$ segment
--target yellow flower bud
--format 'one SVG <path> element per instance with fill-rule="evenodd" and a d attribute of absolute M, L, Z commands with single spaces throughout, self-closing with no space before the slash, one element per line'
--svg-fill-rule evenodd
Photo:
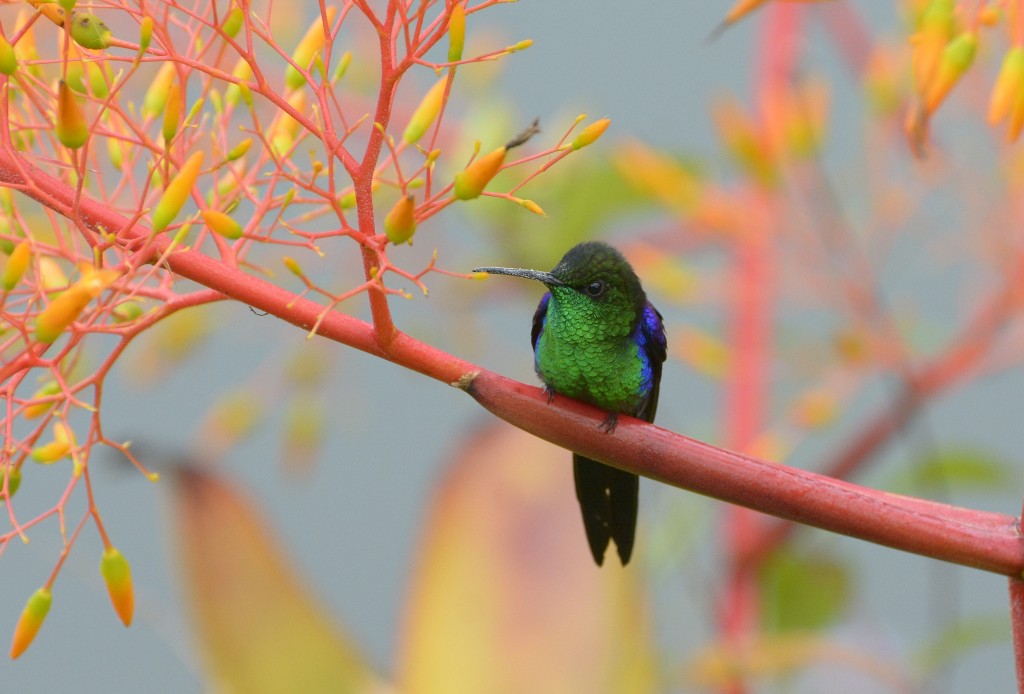
<path fill-rule="evenodd" d="M 231 74 L 237 79 L 243 81 L 247 81 L 253 77 L 252 69 L 248 62 L 243 58 L 239 58 Z M 225 102 L 230 106 L 236 106 L 242 94 L 241 88 L 239 84 L 232 83 L 225 89 Z"/>
<path fill-rule="evenodd" d="M 290 257 L 286 256 L 281 260 L 288 270 L 298 277 L 303 277 L 304 273 L 298 262 Z"/>
<path fill-rule="evenodd" d="M 452 10 L 449 20 L 448 32 L 449 36 L 449 41 L 448 62 L 457 62 L 461 60 L 463 52 L 465 39 L 466 16 L 464 3 L 460 1 L 455 4 Z"/>
<path fill-rule="evenodd" d="M 229 151 L 226 157 L 228 161 L 234 161 L 245 155 L 253 143 L 253 138 L 247 138 L 241 142 Z"/>
<path fill-rule="evenodd" d="M 4 36 L 0 36 L 0 73 L 7 75 L 11 75 L 16 72 L 18 64 L 17 57 L 13 47 Z"/>
<path fill-rule="evenodd" d="M 931 113 L 938 107 L 973 62 L 976 53 L 978 42 L 978 35 L 972 32 L 964 32 L 951 41 L 944 50 L 935 73 L 932 78 L 925 93 L 924 104 L 926 111 Z"/>
<path fill-rule="evenodd" d="M 134 608 L 134 593 L 129 564 L 122 554 L 113 546 L 105 548 L 101 561 L 100 571 L 106 585 L 111 601 L 116 613 L 126 627 L 131 625 Z"/>
<path fill-rule="evenodd" d="M 932 0 L 922 14 L 920 28 L 911 39 L 913 46 L 912 63 L 914 82 L 916 88 L 921 95 L 925 93 L 938 67 L 947 44 L 952 34 L 954 26 L 954 0 Z"/>
<path fill-rule="evenodd" d="M 166 106 L 163 112 L 162 131 L 165 142 L 169 144 L 176 134 L 180 125 L 182 110 L 182 96 L 178 79 L 173 79 L 168 90 Z"/>
<path fill-rule="evenodd" d="M 45 444 L 35 447 L 30 454 L 33 460 L 41 464 L 48 465 L 61 460 L 69 454 L 71 449 L 71 443 L 67 441 L 60 441 L 54 440 Z"/>
<path fill-rule="evenodd" d="M 162 113 L 166 105 L 171 86 L 176 77 L 176 64 L 170 61 L 163 63 L 146 92 L 143 100 L 142 113 L 147 116 L 156 116 Z"/>
<path fill-rule="evenodd" d="M 301 124 L 288 113 L 281 111 L 272 124 L 268 133 L 272 151 L 279 157 L 284 156 L 290 151 L 301 129 Z M 306 91 L 296 91 L 289 97 L 288 102 L 299 114 L 306 113 Z"/>
<path fill-rule="evenodd" d="M 304 70 L 308 69 L 325 44 L 325 35 L 323 17 L 317 16 L 297 46 L 292 56 L 292 61 Z M 305 84 L 306 80 L 302 73 L 290 63 L 286 69 L 285 82 L 289 89 L 298 89 Z M 337 11 L 336 7 L 330 6 L 325 9 L 328 29 L 332 24 Z"/>
<path fill-rule="evenodd" d="M 394 244 L 410 242 L 416 230 L 415 209 L 415 198 L 412 194 L 401 197 L 384 219 L 385 232 L 389 241 Z"/>
<path fill-rule="evenodd" d="M 192 154 L 179 171 L 171 180 L 153 211 L 153 231 L 157 233 L 161 232 L 173 222 L 189 197 L 199 174 L 202 165 L 204 153 L 200 150 Z"/>
<path fill-rule="evenodd" d="M 591 144 L 601 137 L 610 124 L 610 119 L 604 118 L 589 125 L 572 141 L 571 146 L 573 150 L 578 150 Z"/>
<path fill-rule="evenodd" d="M 28 600 L 22 612 L 14 632 L 10 653 L 12 659 L 19 657 L 31 644 L 48 613 L 52 603 L 52 596 L 48 588 L 44 587 L 37 590 Z"/>
<path fill-rule="evenodd" d="M 1024 97 L 1024 46 L 1014 46 L 1006 53 L 992 93 L 989 106 L 988 119 L 990 125 L 995 125 L 1004 119 L 1013 109 L 1015 104 Z"/>
<path fill-rule="evenodd" d="M 55 132 L 59 141 L 68 148 L 77 149 L 84 145 L 89 136 L 88 125 L 84 112 L 67 83 L 61 80 L 58 87 L 58 105 Z"/>
<path fill-rule="evenodd" d="M 468 200 L 478 197 L 502 167 L 508 149 L 503 146 L 475 160 L 462 171 L 456 174 L 454 181 L 454 194 L 457 199 Z"/>
<path fill-rule="evenodd" d="M 143 315 L 144 309 L 142 305 L 135 301 L 128 300 L 120 303 L 112 309 L 111 314 L 116 323 L 127 323 L 135 320 Z"/>
<path fill-rule="evenodd" d="M 37 317 L 35 328 L 36 339 L 43 343 L 52 343 L 75 321 L 92 299 L 89 291 L 82 285 L 77 283 L 56 297 Z"/>
<path fill-rule="evenodd" d="M 242 237 L 243 233 L 243 229 L 240 224 L 231 217 L 223 212 L 212 210 L 203 210 L 201 215 L 208 228 L 226 238 L 234 240 Z"/>
<path fill-rule="evenodd" d="M 228 37 L 233 38 L 237 35 L 243 24 L 244 18 L 244 14 L 240 7 L 234 7 L 225 20 L 222 26 L 222 30 Z"/>
<path fill-rule="evenodd" d="M 7 259 L 3 272 L 0 276 L 0 286 L 6 291 L 11 291 L 18 284 L 31 261 L 31 248 L 28 241 L 22 241 L 15 248 Z"/>
<path fill-rule="evenodd" d="M 412 144 L 418 141 L 427 131 L 434 122 L 441 110 L 447 78 L 446 77 L 439 80 L 427 93 L 423 98 L 411 117 L 408 124 L 403 133 L 403 140 L 407 143 Z"/>
<path fill-rule="evenodd" d="M 0 473 L 0 490 L 2 490 L 6 478 L 7 492 L 7 498 L 9 499 L 13 497 L 20 487 L 22 479 L 22 475 L 20 467 L 15 467 L 9 464 L 9 472 L 6 470 Z"/>
<path fill-rule="evenodd" d="M 346 51 L 341 57 L 331 77 L 331 82 L 333 83 L 338 81 L 343 77 L 351 63 L 352 58 L 352 54 L 350 51 Z"/>
<path fill-rule="evenodd" d="M 151 42 L 152 35 L 154 24 L 154 19 L 150 16 L 146 16 L 141 20 L 140 25 L 139 54 L 140 56 L 146 52 Z"/>
<path fill-rule="evenodd" d="M 63 392 L 60 385 L 56 380 L 51 380 L 46 383 L 33 394 L 31 400 L 36 401 L 27 405 L 22 412 L 22 416 L 26 419 L 30 420 L 40 417 L 54 407 L 56 400 L 51 397 Z M 41 400 L 46 397 L 48 400 Z"/>

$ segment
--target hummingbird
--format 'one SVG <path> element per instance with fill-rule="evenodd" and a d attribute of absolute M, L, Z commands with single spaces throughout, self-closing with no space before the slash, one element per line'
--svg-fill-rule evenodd
<path fill-rule="evenodd" d="M 663 363 L 666 358 L 666 340 L 661 313 L 649 302 L 634 269 L 616 248 L 602 242 L 585 242 L 572 247 L 551 272 L 503 267 L 480 267 L 474 271 L 508 275 L 539 281 L 547 287 L 533 318 L 531 340 L 534 352 L 534 366 L 550 402 L 558 394 L 592 404 L 609 412 L 601 427 L 608 433 L 613 432 L 620 412 L 649 422 L 654 421 Z M 638 507 L 639 477 L 573 453 L 573 466 L 575 487 L 591 554 L 600 567 L 610 541 L 614 541 L 622 565 L 627 565 L 633 550 Z"/>

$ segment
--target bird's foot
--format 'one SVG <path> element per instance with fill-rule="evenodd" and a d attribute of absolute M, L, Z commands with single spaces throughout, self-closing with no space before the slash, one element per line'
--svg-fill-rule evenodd
<path fill-rule="evenodd" d="M 603 429 L 605 433 L 609 434 L 615 431 L 617 424 L 618 413 L 610 412 L 599 428 Z"/>
<path fill-rule="evenodd" d="M 554 399 L 556 392 L 551 386 L 545 385 L 543 389 L 544 394 L 547 396 L 547 404 L 550 404 Z"/>

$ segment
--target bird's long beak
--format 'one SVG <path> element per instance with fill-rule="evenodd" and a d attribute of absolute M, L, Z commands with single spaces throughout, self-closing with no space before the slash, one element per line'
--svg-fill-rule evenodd
<path fill-rule="evenodd" d="M 525 269 L 498 267 L 482 267 L 474 269 L 474 272 L 486 272 L 492 274 L 501 274 L 524 278 L 539 281 L 549 286 L 561 286 L 566 284 L 549 272 Z"/>

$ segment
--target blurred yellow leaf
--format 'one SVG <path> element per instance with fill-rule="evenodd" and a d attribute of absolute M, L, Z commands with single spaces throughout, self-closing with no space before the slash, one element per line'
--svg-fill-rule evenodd
<path fill-rule="evenodd" d="M 184 583 L 203 659 L 210 674 L 212 691 L 252 694 L 278 692 L 358 692 L 383 691 L 369 667 L 347 639 L 325 616 L 326 608 L 313 597 L 249 500 L 225 481 L 193 468 L 180 471 L 173 489 L 173 514 Z"/>
<path fill-rule="evenodd" d="M 413 573 L 398 667 L 403 692 L 411 694 L 442 693 L 601 692 L 652 692 L 658 689 L 648 616 L 640 589 L 639 563 L 623 569 L 613 561 L 598 569 L 590 558 L 574 494 L 569 453 L 505 425 L 491 426 L 469 441 L 437 491 L 423 535 L 418 565 Z"/>

